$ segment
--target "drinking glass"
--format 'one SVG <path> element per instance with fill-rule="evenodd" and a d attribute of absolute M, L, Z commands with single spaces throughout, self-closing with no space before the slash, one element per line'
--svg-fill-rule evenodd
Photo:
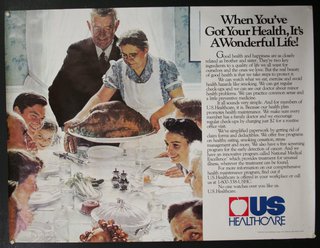
<path fill-rule="evenodd" d="M 129 184 L 132 192 L 133 191 L 143 191 L 144 181 L 143 177 L 143 173 L 142 173 L 141 169 L 138 169 L 137 171 L 131 174 L 130 173 L 129 180 Z"/>
<path fill-rule="evenodd" d="M 151 216 L 151 217 L 154 222 L 162 220 L 163 206 L 162 202 L 158 199 L 155 198 L 154 194 L 152 194 L 152 196 L 147 206 L 148 206 L 148 210 Z"/>
<path fill-rule="evenodd" d="M 63 205 L 61 205 L 61 208 L 57 208 L 55 211 L 54 216 L 54 231 L 55 241 L 58 242 L 68 242 L 69 240 L 69 218 L 68 209 Z"/>
<path fill-rule="evenodd" d="M 144 168 L 146 166 L 147 162 L 147 147 L 139 145 L 135 150 L 135 164 L 140 170 Z"/>
<path fill-rule="evenodd" d="M 89 148 L 90 147 L 85 145 L 81 145 L 77 147 L 77 156 L 79 159 L 83 159 L 84 160 L 88 159 L 88 154 L 87 152 Z"/>
<path fill-rule="evenodd" d="M 143 170 L 140 169 L 136 170 L 136 172 L 130 175 L 129 180 L 130 189 L 129 198 L 129 202 L 145 210 L 147 210 L 147 204 L 150 199 L 150 195 L 146 192 L 145 193 L 143 189 L 144 185 Z"/>
<path fill-rule="evenodd" d="M 65 184 L 64 183 L 71 177 L 71 162 L 70 162 L 66 160 L 63 160 L 59 162 L 59 175 L 61 183 Z"/>
<path fill-rule="evenodd" d="M 74 209 L 74 190 L 68 186 L 64 184 L 62 184 L 61 187 L 61 205 L 62 205 L 68 208 Z"/>

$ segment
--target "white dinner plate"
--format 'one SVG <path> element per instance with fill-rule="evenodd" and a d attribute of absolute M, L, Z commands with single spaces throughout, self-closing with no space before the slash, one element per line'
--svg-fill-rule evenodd
<path fill-rule="evenodd" d="M 44 242 L 49 241 L 47 237 L 48 236 L 52 235 L 52 231 L 53 231 L 51 226 L 45 223 L 35 222 L 34 222 L 29 226 L 28 226 L 26 230 L 22 231 L 17 235 L 16 242 Z"/>
<path fill-rule="evenodd" d="M 163 205 L 169 206 L 173 204 L 179 203 L 185 201 L 194 200 L 194 199 L 191 192 L 184 192 L 186 193 L 178 192 L 168 192 L 168 193 L 156 195 L 157 199 L 161 201 Z"/>
<path fill-rule="evenodd" d="M 171 178 L 166 176 L 160 175 L 158 178 L 151 182 L 154 186 L 165 187 L 171 187 L 184 186 L 188 186 L 184 181 L 184 177 L 175 178 Z"/>
<path fill-rule="evenodd" d="M 94 146 L 89 148 L 87 152 L 89 158 L 96 159 L 107 159 L 115 157 L 120 156 L 123 154 L 123 149 L 113 146 L 104 146 L 100 145 L 102 146 Z"/>
<path fill-rule="evenodd" d="M 110 138 L 100 138 L 84 136 L 79 134 L 75 132 L 71 129 L 68 129 L 68 133 L 72 135 L 73 136 L 87 140 L 92 142 L 101 143 L 120 143 L 127 142 L 139 139 L 144 137 L 149 136 L 156 133 L 157 132 L 153 131 L 149 133 L 141 135 L 129 137 Z"/>
<path fill-rule="evenodd" d="M 59 173 L 59 167 L 57 166 L 46 166 L 40 170 L 39 175 L 40 176 L 46 178 L 49 176 L 54 175 L 60 174 Z"/>
<path fill-rule="evenodd" d="M 29 203 L 30 207 L 37 207 L 43 205 L 47 205 L 59 199 L 61 196 L 60 192 L 56 191 L 57 192 L 45 191 L 37 191 L 32 194 L 29 200 Z"/>
<path fill-rule="evenodd" d="M 163 175 L 167 170 L 175 165 L 175 164 L 172 163 L 169 158 L 157 158 L 150 160 L 149 163 L 151 167 L 150 166 L 150 171 L 156 174 L 158 174 Z"/>

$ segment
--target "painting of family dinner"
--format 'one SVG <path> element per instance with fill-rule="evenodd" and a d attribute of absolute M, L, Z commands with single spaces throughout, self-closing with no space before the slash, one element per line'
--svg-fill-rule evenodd
<path fill-rule="evenodd" d="M 312 6 L 245 6 L 113 7 L 99 6 L 95 8 L 4 10 L 5 48 L 5 94 L 6 98 L 8 209 L 6 221 L 8 243 L 162 242 L 267 239 L 315 238 L 315 164 L 313 11 Z"/>

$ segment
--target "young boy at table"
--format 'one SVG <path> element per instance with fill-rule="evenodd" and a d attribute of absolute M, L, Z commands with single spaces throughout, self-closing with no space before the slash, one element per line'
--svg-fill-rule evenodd
<path fill-rule="evenodd" d="M 54 121 L 46 119 L 41 129 L 35 131 L 35 132 L 33 136 L 33 140 L 35 143 L 38 150 L 43 150 L 51 146 L 53 142 L 54 141 L 58 131 L 58 127 L 56 123 Z"/>

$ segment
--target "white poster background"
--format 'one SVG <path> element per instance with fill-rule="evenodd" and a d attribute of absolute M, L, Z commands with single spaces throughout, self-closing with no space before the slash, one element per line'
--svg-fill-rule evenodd
<path fill-rule="evenodd" d="M 273 6 L 271 7 L 211 7 L 201 8 L 201 52 L 202 60 L 201 69 L 203 101 L 203 123 L 204 143 L 206 145 L 208 134 L 217 134 L 217 129 L 207 129 L 206 124 L 207 119 L 206 110 L 208 105 L 215 105 L 216 101 L 206 99 L 206 82 L 218 82 L 218 77 L 208 78 L 205 72 L 205 61 L 211 59 L 217 59 L 217 52 L 221 51 L 225 54 L 288 54 L 293 53 L 295 57 L 292 66 L 298 67 L 303 78 L 301 87 L 304 91 L 303 102 L 300 107 L 300 114 L 299 123 L 300 131 L 304 134 L 303 138 L 304 146 L 299 160 L 295 162 L 301 165 L 301 178 L 294 180 L 278 179 L 279 188 L 247 189 L 237 189 L 236 193 L 208 193 L 216 190 L 216 185 L 209 185 L 207 181 L 208 172 L 214 172 L 215 168 L 208 166 L 208 159 L 205 151 L 203 156 L 204 166 L 204 228 L 204 240 L 260 239 L 307 238 L 314 237 L 315 207 L 315 183 L 314 178 L 315 174 L 314 127 L 314 72 L 312 6 Z M 295 26 L 303 29 L 303 34 L 299 36 L 298 46 L 276 47 L 210 47 L 214 38 L 228 37 L 215 35 L 209 36 L 205 34 L 205 29 L 210 25 L 216 30 L 223 29 L 227 26 L 233 26 L 238 29 L 248 29 L 256 23 L 251 25 L 239 24 L 224 24 L 220 15 L 235 15 L 239 18 L 252 18 L 256 20 L 254 15 L 261 15 L 272 18 L 275 16 L 287 19 L 287 24 L 282 24 L 283 27 Z M 284 207 L 285 225 L 251 225 L 229 226 L 229 197 L 265 197 L 280 196 L 285 200 Z M 288 128 L 289 124 L 265 124 L 258 127 Z M 261 100 L 284 99 L 293 98 L 285 96 L 260 97 Z M 254 124 L 236 124 L 240 127 L 252 128 Z M 270 28 L 274 25 L 279 27 L 276 23 L 261 25 L 265 29 Z M 246 40 L 248 36 L 238 37 L 234 40 Z M 230 124 L 225 128 L 236 128 L 235 125 Z M 263 36 L 251 38 L 259 40 Z M 266 35 L 269 39 L 272 35 Z"/>

